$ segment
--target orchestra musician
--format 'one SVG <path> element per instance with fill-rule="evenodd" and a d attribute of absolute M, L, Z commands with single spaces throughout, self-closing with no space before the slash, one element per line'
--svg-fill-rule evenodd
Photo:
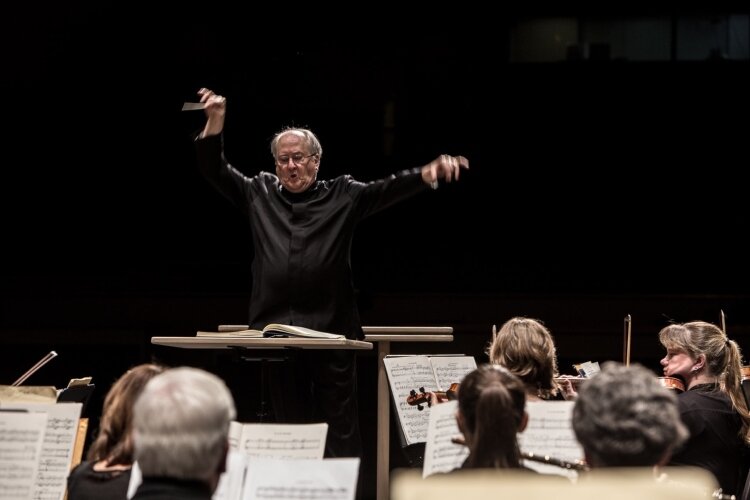
<path fill-rule="evenodd" d="M 143 480 L 136 490 L 133 500 L 211 500 L 221 475 L 226 469 L 226 461 L 229 448 L 228 440 L 230 423 L 237 416 L 231 392 L 220 378 L 204 370 L 188 367 L 179 367 L 167 370 L 151 379 L 146 385 L 133 406 L 133 431 L 134 457 L 141 469 Z"/>
<path fill-rule="evenodd" d="M 615 467 L 659 466 L 667 463 L 674 449 L 687 439 L 688 432 L 679 415 L 676 394 L 664 389 L 651 371 L 638 364 L 628 366 L 615 362 L 605 362 L 601 372 L 580 387 L 573 411 L 573 430 L 584 451 L 586 463 L 592 468 Z"/>
<path fill-rule="evenodd" d="M 739 347 L 735 341 L 729 339 L 719 327 L 703 321 L 695 321 L 686 323 L 670 325 L 659 331 L 659 340 L 668 352 L 661 362 L 665 376 L 681 378 L 684 382 L 686 391 L 678 395 L 679 412 L 690 433 L 690 437 L 682 448 L 676 451 L 669 465 L 692 465 L 707 469 L 715 475 L 722 490 L 729 494 L 738 494 L 742 492 L 748 468 L 748 446 L 750 442 L 750 416 L 741 386 L 742 357 Z"/>
<path fill-rule="evenodd" d="M 164 371 L 164 367 L 154 364 L 141 364 L 130 369 L 113 384 L 105 398 L 98 433 L 87 454 L 87 459 L 73 469 L 68 477 L 67 500 L 94 500 L 105 498 L 116 500 L 125 500 L 134 460 L 134 447 L 132 435 L 133 406 L 137 398 L 142 392 L 148 381 Z"/>
<path fill-rule="evenodd" d="M 539 320 L 523 317 L 513 317 L 502 325 L 498 332 L 493 324 L 492 339 L 486 350 L 490 363 L 503 366 L 520 379 L 524 385 L 527 401 L 534 401 L 560 399 L 575 399 L 576 391 L 573 381 L 577 379 L 558 376 L 556 349 L 551 333 Z M 448 400 L 444 395 L 437 393 L 429 393 L 430 404 L 436 404 Z"/>
<path fill-rule="evenodd" d="M 486 351 L 489 357 L 490 363 L 502 365 L 522 380 L 526 388 L 528 401 L 556 399 L 561 396 L 566 399 L 575 399 L 575 390 L 571 382 L 559 377 L 558 372 L 556 350 L 553 338 L 550 332 L 539 320 L 523 317 L 514 317 L 504 323 L 498 332 L 493 328 L 492 340 Z"/>
<path fill-rule="evenodd" d="M 526 394 L 523 382 L 504 367 L 497 365 L 485 364 L 466 375 L 462 381 L 458 395 L 457 423 L 464 437 L 464 443 L 469 447 L 469 454 L 460 469 L 490 468 L 501 469 L 511 468 L 516 469 L 523 469 L 517 434 L 525 429 L 528 419 L 525 409 Z"/>

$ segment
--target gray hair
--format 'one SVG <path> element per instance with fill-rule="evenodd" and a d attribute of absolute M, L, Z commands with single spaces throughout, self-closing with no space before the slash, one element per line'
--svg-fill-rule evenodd
<path fill-rule="evenodd" d="M 288 127 L 275 134 L 270 144 L 271 153 L 275 159 L 277 156 L 277 151 L 278 143 L 282 136 L 289 134 L 293 134 L 302 137 L 308 149 L 308 154 L 317 155 L 319 159 L 322 155 L 322 147 L 316 135 L 310 129 Z"/>
<path fill-rule="evenodd" d="M 689 432 L 681 420 L 678 408 L 676 394 L 660 385 L 655 374 L 640 365 L 625 366 L 615 362 L 607 362 L 600 373 L 582 384 L 573 410 L 573 426 L 576 437 L 585 450 L 587 459 L 592 467 L 653 466 L 658 464 L 688 438 Z"/>
<path fill-rule="evenodd" d="M 135 456 L 144 477 L 164 477 L 208 481 L 215 475 L 225 457 L 230 422 L 235 418 L 236 412 L 231 394 L 223 381 L 214 375 L 200 369 L 181 367 L 168 370 L 150 380 L 134 405 L 133 415 Z"/>

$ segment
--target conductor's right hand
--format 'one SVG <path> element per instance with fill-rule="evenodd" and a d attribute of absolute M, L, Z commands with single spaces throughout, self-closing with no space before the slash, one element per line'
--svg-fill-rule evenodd
<path fill-rule="evenodd" d="M 226 111 L 226 100 L 223 96 L 216 94 L 211 90 L 206 88 L 202 88 L 197 92 L 200 97 L 200 102 L 206 105 L 204 111 L 207 117 L 207 121 L 203 131 L 201 137 L 216 135 L 220 134 L 223 130 Z"/>

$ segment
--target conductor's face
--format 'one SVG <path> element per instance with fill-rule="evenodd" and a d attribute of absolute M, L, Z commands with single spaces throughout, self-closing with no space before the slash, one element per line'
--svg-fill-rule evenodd
<path fill-rule="evenodd" d="M 305 191 L 315 182 L 319 165 L 319 157 L 311 153 L 302 136 L 290 131 L 279 138 L 277 145 L 276 158 L 276 173 L 283 187 L 293 193 L 299 193 Z"/>

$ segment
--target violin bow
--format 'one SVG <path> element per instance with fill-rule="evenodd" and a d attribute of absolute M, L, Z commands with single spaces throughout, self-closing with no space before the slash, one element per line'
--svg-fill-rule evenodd
<path fill-rule="evenodd" d="M 726 325 L 725 314 L 723 310 L 720 310 L 720 318 L 721 328 L 722 332 L 726 335 L 727 330 L 726 329 Z"/>
<path fill-rule="evenodd" d="M 55 351 L 51 351 L 46 355 L 34 365 L 26 372 L 11 385 L 13 386 L 19 386 L 27 379 L 47 363 L 57 356 L 57 354 Z"/>
<path fill-rule="evenodd" d="M 624 317 L 624 327 L 623 350 L 623 364 L 628 367 L 630 363 L 631 345 L 631 341 L 632 331 L 631 326 L 632 322 L 630 313 Z"/>

